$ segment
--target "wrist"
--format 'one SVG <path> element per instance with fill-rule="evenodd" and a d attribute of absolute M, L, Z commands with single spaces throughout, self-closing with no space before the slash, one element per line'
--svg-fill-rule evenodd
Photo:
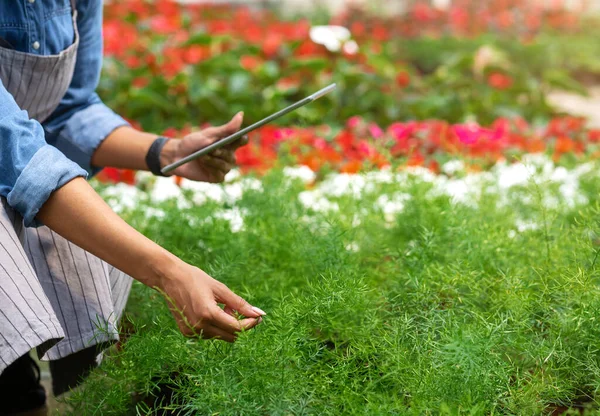
<path fill-rule="evenodd" d="M 165 144 L 162 149 L 159 157 L 161 169 L 170 164 L 175 162 L 177 149 L 178 141 L 174 139 L 169 139 Z"/>
<path fill-rule="evenodd" d="M 185 263 L 174 255 L 158 245 L 156 250 L 148 255 L 140 275 L 144 278 L 139 280 L 148 287 L 162 289 L 178 275 L 177 270 L 181 268 Z"/>

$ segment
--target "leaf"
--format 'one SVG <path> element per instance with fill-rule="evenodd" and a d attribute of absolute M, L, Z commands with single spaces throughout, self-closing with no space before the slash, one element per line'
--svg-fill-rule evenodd
<path fill-rule="evenodd" d="M 209 45 L 214 42 L 217 38 L 207 33 L 197 33 L 193 35 L 184 43 L 184 46 L 198 45 L 202 45 L 204 46 Z"/>
<path fill-rule="evenodd" d="M 280 70 L 279 66 L 276 62 L 272 61 L 266 61 L 259 69 L 259 75 L 263 77 L 273 79 L 273 78 L 277 78 L 279 76 Z"/>
<path fill-rule="evenodd" d="M 131 94 L 132 98 L 151 105 L 157 107 L 166 112 L 171 112 L 173 108 L 173 103 L 164 96 L 148 88 L 132 90 Z"/>
<path fill-rule="evenodd" d="M 325 59 L 321 58 L 306 58 L 304 59 L 296 59 L 290 62 L 290 69 L 294 70 L 295 69 L 308 69 L 314 71 L 321 71 L 327 68 L 329 62 Z"/>

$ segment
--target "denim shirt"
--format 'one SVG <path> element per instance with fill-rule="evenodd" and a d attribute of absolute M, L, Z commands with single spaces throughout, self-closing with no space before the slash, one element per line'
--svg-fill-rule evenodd
<path fill-rule="evenodd" d="M 69 87 L 59 106 L 43 124 L 29 119 L 26 111 L 20 109 L 0 81 L 0 195 L 23 216 L 26 225 L 33 225 L 35 217 L 52 192 L 76 177 L 92 174 L 98 171 L 91 166 L 91 157 L 102 141 L 116 128 L 128 123 L 106 107 L 95 92 L 99 79 L 102 62 L 102 0 L 77 0 L 77 23 L 80 39 L 74 75 Z M 72 44 L 74 33 L 69 0 L 2 0 L 0 4 L 0 36 L 15 49 L 24 52 L 43 55 L 57 54 Z M 35 42 L 39 43 L 37 50 L 33 46 Z"/>

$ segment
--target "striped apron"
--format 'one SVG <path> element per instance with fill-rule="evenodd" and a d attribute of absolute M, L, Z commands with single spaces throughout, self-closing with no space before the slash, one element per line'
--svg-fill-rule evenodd
<path fill-rule="evenodd" d="M 55 395 L 64 392 L 78 380 L 79 376 L 93 367 L 101 350 L 118 340 L 117 324 L 125 306 L 131 286 L 131 278 L 58 235 L 46 227 L 26 228 L 20 215 L 9 206 L 4 198 L 0 198 L 0 373 L 15 360 L 35 348 L 41 359 L 50 360 Z M 0 68 L 0 80 L 22 109 L 27 110 L 30 117 L 42 122 L 56 109 L 69 86 L 74 70 L 79 38 L 76 21 L 77 11 L 71 0 L 75 38 L 73 44 L 58 55 L 41 56 L 13 50 L 0 40 Z"/>

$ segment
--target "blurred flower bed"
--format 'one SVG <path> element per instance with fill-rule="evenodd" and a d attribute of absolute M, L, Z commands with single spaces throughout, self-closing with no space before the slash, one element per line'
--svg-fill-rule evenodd
<path fill-rule="evenodd" d="M 354 9 L 333 18 L 285 19 L 271 11 L 252 11 L 245 7 L 182 5 L 169 1 L 130 0 L 106 4 L 104 26 L 105 68 L 98 92 L 110 106 L 141 128 L 179 138 L 193 126 L 226 122 L 235 112 L 244 110 L 247 125 L 335 81 L 339 86 L 336 92 L 286 117 L 280 123 L 293 128 L 270 126 L 252 135 L 252 144 L 237 153 L 241 168 L 262 171 L 281 161 L 305 164 L 316 170 L 331 169 L 349 172 L 394 163 L 428 166 L 435 170 L 441 159 L 458 155 L 471 158 L 476 169 L 523 152 L 546 151 L 558 158 L 565 154 L 594 152 L 597 133 L 587 131 L 582 120 L 561 116 L 548 103 L 545 96 L 552 88 L 586 92 L 572 76 L 578 68 L 573 62 L 565 64 L 569 44 L 553 41 L 568 35 L 573 42 L 591 42 L 582 32 L 581 11 L 566 12 L 560 0 L 544 7 L 511 0 L 480 2 L 453 1 L 453 6 L 442 11 L 418 1 L 404 16 L 382 17 Z M 133 181 L 133 173 L 106 169 L 100 178 Z"/>
<path fill-rule="evenodd" d="M 546 92 L 557 87 L 581 91 L 580 86 L 554 62 L 560 54 L 548 50 L 547 43 L 541 44 L 531 37 L 542 32 L 542 27 L 554 27 L 562 33 L 576 33 L 577 16 L 563 11 L 526 10 L 508 1 L 492 2 L 490 7 L 474 11 L 460 4 L 442 13 L 418 4 L 407 15 L 384 19 L 352 11 L 326 21 L 286 20 L 269 11 L 254 11 L 241 7 L 182 5 L 164 0 L 150 3 L 140 0 L 130 0 L 106 4 L 104 28 L 106 62 L 99 93 L 119 113 L 142 123 L 144 128 L 157 131 L 173 126 L 181 128 L 187 122 L 222 122 L 237 111 L 245 110 L 247 122 L 254 121 L 332 82 L 340 84 L 337 93 L 286 118 L 287 125 L 339 124 L 356 114 L 383 125 L 403 120 L 436 118 L 455 123 L 472 119 L 488 125 L 498 117 L 521 116 L 528 120 L 549 118 L 555 113 L 546 100 Z M 314 25 L 331 23 L 340 26 L 345 30 L 328 30 Z M 504 2 L 502 11 L 496 10 Z"/>
<path fill-rule="evenodd" d="M 552 157 L 555 162 L 568 165 L 583 159 L 600 158 L 600 130 L 586 128 L 584 119 L 573 117 L 556 118 L 546 125 L 534 126 L 521 119 L 498 119 L 490 127 L 483 127 L 475 123 L 451 124 L 438 120 L 397 122 L 384 129 L 359 117 L 352 117 L 342 129 L 326 126 L 299 128 L 288 128 L 268 126 L 250 134 L 250 144 L 238 150 L 236 154 L 238 164 L 243 172 L 251 171 L 260 174 L 276 166 L 287 165 L 304 165 L 323 175 L 331 171 L 351 173 L 377 168 L 390 167 L 398 168 L 420 166 L 438 173 L 441 165 L 450 160 L 459 158 L 465 160 L 467 171 L 483 171 L 504 160 L 512 162 L 529 153 L 543 153 Z M 135 183 L 134 171 L 110 169 L 104 169 L 99 177 L 102 181 Z M 167 130 L 164 135 L 181 138 L 190 131 Z"/>

